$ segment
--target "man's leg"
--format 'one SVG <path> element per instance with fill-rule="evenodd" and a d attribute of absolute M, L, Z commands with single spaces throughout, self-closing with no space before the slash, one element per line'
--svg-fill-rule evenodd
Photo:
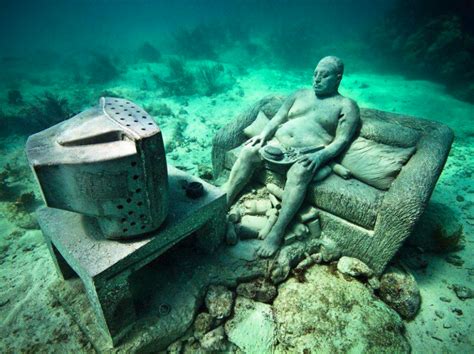
<path fill-rule="evenodd" d="M 227 207 L 231 206 L 235 198 L 241 191 L 248 182 L 256 168 L 262 163 L 262 161 L 258 153 L 260 146 L 244 146 L 241 151 L 237 160 L 233 166 L 228 181 L 221 188 L 227 193 Z"/>
<path fill-rule="evenodd" d="M 287 179 L 284 190 L 282 201 L 282 206 L 277 220 L 271 230 L 257 250 L 257 254 L 262 257 L 269 257 L 273 255 L 279 247 L 285 231 L 294 216 L 301 206 L 306 195 L 307 187 L 313 178 L 313 174 L 310 170 L 305 168 L 300 162 L 296 162 L 289 170 L 287 174 Z"/>

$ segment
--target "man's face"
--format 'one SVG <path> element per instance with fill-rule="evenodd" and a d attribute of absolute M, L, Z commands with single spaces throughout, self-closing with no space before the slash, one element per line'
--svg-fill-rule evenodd
<path fill-rule="evenodd" d="M 338 75 L 334 66 L 328 63 L 319 63 L 316 68 L 314 72 L 313 81 L 313 88 L 317 96 L 326 96 L 331 95 L 336 93 L 341 79 L 341 75 Z"/>

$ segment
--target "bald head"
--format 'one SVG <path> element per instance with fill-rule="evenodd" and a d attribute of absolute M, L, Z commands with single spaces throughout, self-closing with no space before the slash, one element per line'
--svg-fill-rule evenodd
<path fill-rule="evenodd" d="M 333 67 L 336 73 L 342 77 L 344 70 L 344 65 L 341 59 L 335 56 L 326 56 L 319 61 L 318 66 L 321 65 L 327 65 Z"/>
<path fill-rule="evenodd" d="M 315 92 L 318 97 L 329 96 L 334 95 L 338 93 L 338 88 L 341 81 L 344 69 L 344 66 L 342 62 L 338 57 L 332 56 L 328 56 L 321 59 L 316 67 L 314 72 L 313 83 L 313 87 Z"/>

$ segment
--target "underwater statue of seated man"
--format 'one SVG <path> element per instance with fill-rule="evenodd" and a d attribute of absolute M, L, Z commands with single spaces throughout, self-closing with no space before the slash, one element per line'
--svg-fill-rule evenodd
<path fill-rule="evenodd" d="M 295 92 L 286 100 L 275 115 L 266 125 L 261 133 L 247 141 L 232 169 L 228 180 L 223 187 L 227 195 L 227 203 L 229 208 L 238 194 L 249 181 L 253 173 L 264 162 L 263 147 L 272 146 L 299 152 L 297 160 L 289 167 L 279 215 L 275 223 L 257 249 L 257 254 L 262 257 L 270 257 L 275 253 L 280 245 L 286 228 L 302 204 L 305 197 L 307 188 L 318 170 L 328 163 L 344 150 L 351 142 L 360 120 L 359 109 L 354 101 L 341 95 L 338 90 L 342 78 L 344 67 L 342 61 L 338 58 L 331 55 L 320 60 L 314 71 L 313 84 L 313 89 L 304 89 Z"/>

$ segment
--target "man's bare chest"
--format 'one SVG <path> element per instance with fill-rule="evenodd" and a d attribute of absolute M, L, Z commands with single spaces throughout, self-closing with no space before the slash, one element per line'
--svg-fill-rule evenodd
<path fill-rule="evenodd" d="M 337 126 L 341 108 L 331 102 L 324 103 L 320 102 L 295 102 L 295 103 L 289 112 L 288 117 L 289 120 L 297 119 L 300 121 L 306 121 L 314 123 L 320 125 L 325 128 L 328 132 L 334 130 Z"/>

